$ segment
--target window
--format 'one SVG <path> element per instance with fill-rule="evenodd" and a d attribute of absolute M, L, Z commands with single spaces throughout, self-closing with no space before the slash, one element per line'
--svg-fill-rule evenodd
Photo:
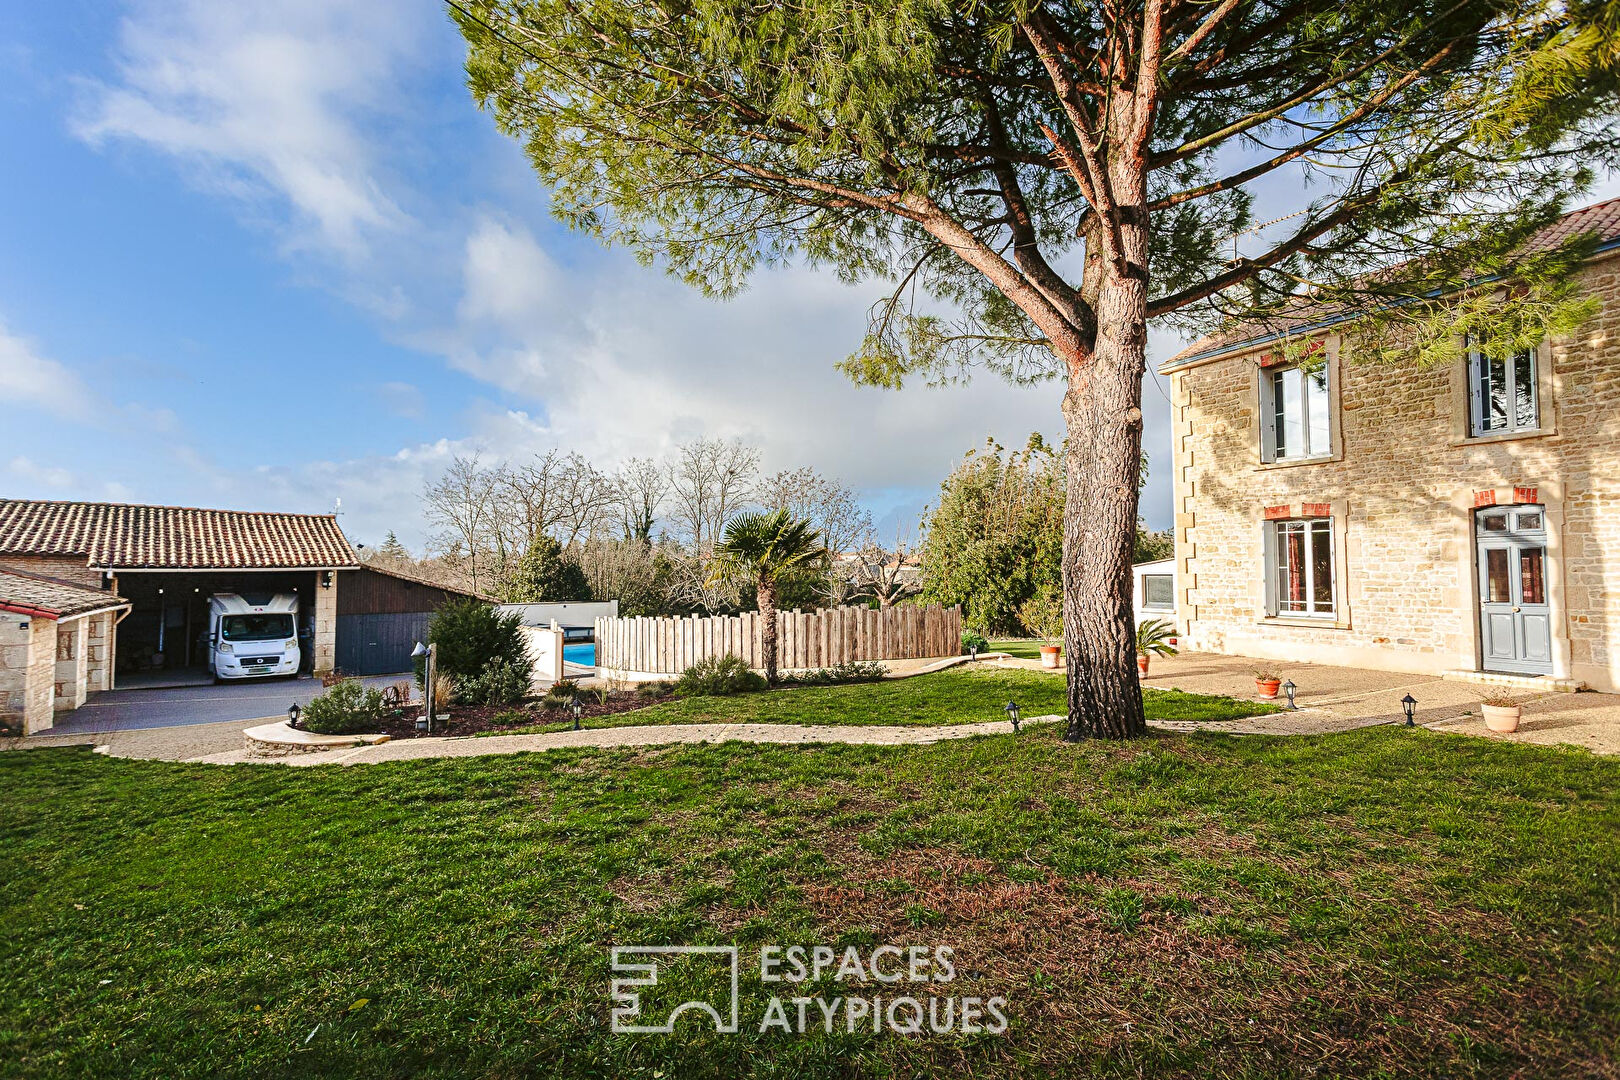
<path fill-rule="evenodd" d="M 1169 574 L 1143 574 L 1141 579 L 1143 592 L 1143 608 L 1155 610 L 1172 610 L 1174 606 L 1174 577 Z"/>
<path fill-rule="evenodd" d="M 1471 346 L 1468 362 L 1470 413 L 1470 435 L 1479 436 L 1540 430 L 1540 405 L 1537 387 L 1537 358 L 1535 350 L 1528 350 L 1506 357 L 1487 356 Z"/>
<path fill-rule="evenodd" d="M 275 613 L 228 615 L 221 619 L 221 636 L 225 641 L 240 642 L 254 642 L 294 637 L 293 615 L 289 614 Z"/>
<path fill-rule="evenodd" d="M 1265 431 L 1265 461 L 1281 461 L 1325 456 L 1331 453 L 1329 415 L 1328 375 L 1325 364 L 1312 368 L 1292 367 L 1266 370 L 1262 374 L 1262 414 Z"/>
<path fill-rule="evenodd" d="M 1335 614 L 1332 519 L 1328 518 L 1278 520 L 1268 523 L 1268 549 L 1269 613 L 1275 616 L 1332 618 Z"/>

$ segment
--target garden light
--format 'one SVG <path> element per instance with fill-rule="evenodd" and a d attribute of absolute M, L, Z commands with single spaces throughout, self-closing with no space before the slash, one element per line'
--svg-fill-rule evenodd
<path fill-rule="evenodd" d="M 581 725 L 582 703 L 576 694 L 571 703 L 574 720 L 574 730 L 577 731 L 581 730 Z"/>
<path fill-rule="evenodd" d="M 1009 701 L 1004 708 L 1010 720 L 1015 734 L 1019 733 L 1021 729 L 1020 725 L 1021 717 L 1019 706 L 1014 701 Z"/>
<path fill-rule="evenodd" d="M 1289 710 L 1297 710 L 1298 706 L 1295 703 L 1295 695 L 1297 691 L 1297 685 L 1290 679 L 1282 684 L 1281 689 L 1287 697 Z"/>
<path fill-rule="evenodd" d="M 1405 716 L 1405 726 L 1415 726 L 1414 721 L 1415 710 L 1417 703 L 1416 699 L 1409 693 L 1402 698 L 1401 703 Z"/>
<path fill-rule="evenodd" d="M 299 729 L 300 721 L 302 711 L 300 706 L 296 702 L 291 705 L 287 711 L 289 726 L 294 729 Z"/>

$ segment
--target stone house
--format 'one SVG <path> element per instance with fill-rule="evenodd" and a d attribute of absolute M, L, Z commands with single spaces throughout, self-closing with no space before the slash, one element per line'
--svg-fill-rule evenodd
<path fill-rule="evenodd" d="M 1569 336 L 1504 359 L 1474 351 L 1450 369 L 1359 363 L 1354 316 L 1305 307 L 1280 325 L 1232 327 L 1196 343 L 1161 366 L 1172 385 L 1177 621 L 1191 648 L 1283 661 L 1335 663 L 1529 686 L 1620 690 L 1620 199 L 1575 210 L 1532 242 L 1550 245 L 1572 235 L 1596 233 L 1601 243 L 1579 273 L 1581 288 L 1601 304 L 1598 314 Z M 1303 366 L 1283 356 L 1283 339 L 1304 344 L 1312 360 Z"/>
<path fill-rule="evenodd" d="M 108 689 L 112 686 L 113 640 L 117 621 L 129 611 L 130 603 L 112 592 L 47 576 L 0 569 L 0 728 L 31 734 L 51 726 L 55 712 L 79 708 L 90 692 Z"/>

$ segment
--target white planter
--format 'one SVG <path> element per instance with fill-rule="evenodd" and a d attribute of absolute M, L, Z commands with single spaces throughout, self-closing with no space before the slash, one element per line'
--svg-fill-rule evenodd
<path fill-rule="evenodd" d="M 1485 704 L 1481 706 L 1485 724 L 1490 731 L 1501 733 L 1511 733 L 1517 730 L 1520 720 L 1522 709 L 1518 706 L 1497 706 Z"/>

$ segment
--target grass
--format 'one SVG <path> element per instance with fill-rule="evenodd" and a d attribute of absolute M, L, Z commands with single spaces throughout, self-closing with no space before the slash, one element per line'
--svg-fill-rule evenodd
<path fill-rule="evenodd" d="M 679 699 L 590 721 L 587 727 L 705 723 L 790 723 L 810 725 L 864 726 L 869 725 L 928 726 L 1002 721 L 1007 701 L 1017 701 L 1025 717 L 1067 712 L 1064 679 L 1045 672 L 962 666 L 911 678 L 822 688 L 789 689 L 735 696 Z M 1223 721 L 1278 711 L 1274 705 L 1239 699 L 1144 687 L 1144 710 L 1150 719 Z M 538 732 L 571 729 L 571 720 L 516 730 Z"/>
<path fill-rule="evenodd" d="M 1016 658 L 1027 659 L 1039 659 L 1041 646 L 1047 643 L 1039 639 L 998 639 L 989 641 L 989 646 L 992 651 L 1004 652 Z"/>
<path fill-rule="evenodd" d="M 1613 1076 L 1620 1029 L 1620 762 L 1586 754 L 1382 726 L 1324 739 L 1162 735 L 1127 744 L 1064 744 L 1053 729 L 912 747 L 701 745 L 419 761 L 346 768 L 226 767 L 113 759 L 70 748 L 0 753 L 0 1074 L 33 1077 L 561 1076 L 600 1077 L 1208 1076 Z M 952 946 L 958 977 L 947 993 L 1007 997 L 1006 1037 L 758 1033 L 767 988 L 750 958 L 742 963 L 742 1031 L 726 1037 L 684 1021 L 674 1036 L 613 1036 L 607 1029 L 611 944 L 807 944 Z M 700 984 L 700 974 L 674 969 L 675 993 Z"/>

